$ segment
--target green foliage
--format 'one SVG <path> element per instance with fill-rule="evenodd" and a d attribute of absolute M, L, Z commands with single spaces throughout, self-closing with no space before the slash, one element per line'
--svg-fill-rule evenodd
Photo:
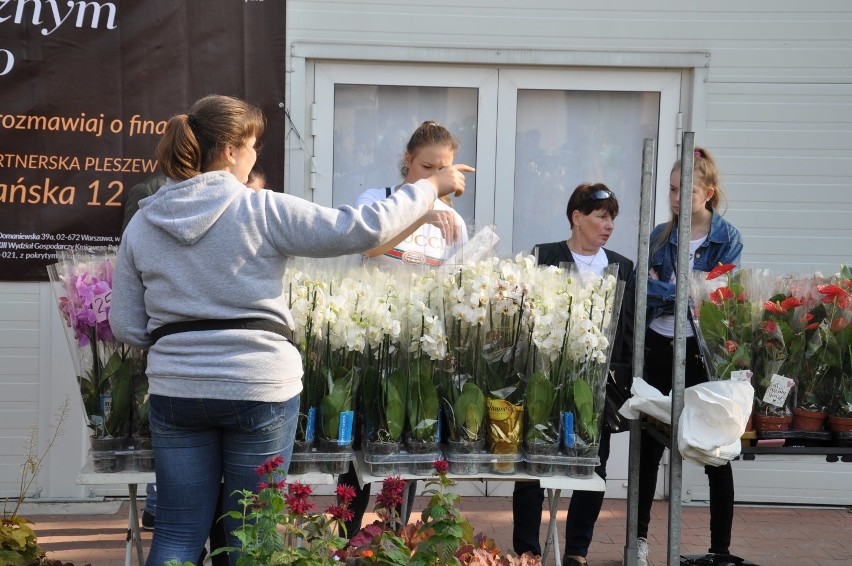
<path fill-rule="evenodd" d="M 421 442 L 429 442 L 434 441 L 437 430 L 439 407 L 440 403 L 437 390 L 433 379 L 434 363 L 423 355 L 411 360 L 409 367 L 408 396 L 407 410 L 410 432 L 414 439 Z"/>
<path fill-rule="evenodd" d="M 95 355 L 96 367 L 83 378 L 78 379 L 80 391 L 88 420 L 87 424 L 93 431 L 95 437 L 117 437 L 126 434 L 133 400 L 133 375 L 140 372 L 141 362 L 128 347 L 122 345 L 112 353 L 104 366 L 100 368 L 100 359 Z M 106 417 L 101 406 L 101 395 L 108 395 L 112 398 L 110 414 Z"/>
<path fill-rule="evenodd" d="M 452 418 L 455 428 L 462 440 L 475 441 L 481 439 L 486 412 L 486 398 L 481 389 L 473 381 L 466 381 L 458 398 L 452 405 Z"/>
<path fill-rule="evenodd" d="M 12 566 L 28 566 L 38 563 L 43 553 L 37 543 L 37 535 L 30 527 L 31 522 L 23 517 L 14 515 L 0 519 L 0 563 Z"/>
<path fill-rule="evenodd" d="M 599 438 L 599 431 L 597 414 L 594 408 L 594 396 L 593 391 L 589 383 L 583 379 L 577 379 L 573 381 L 573 398 L 575 409 L 575 416 L 577 420 L 575 424 L 576 429 L 578 424 L 579 433 L 586 442 L 593 444 L 597 442 Z"/>
<path fill-rule="evenodd" d="M 332 440 L 338 440 L 340 413 L 353 410 L 355 390 L 358 384 L 358 370 L 354 368 L 347 368 L 342 365 L 327 369 L 328 391 L 320 403 L 320 412 L 322 423 L 323 437 Z"/>
<path fill-rule="evenodd" d="M 529 377 L 526 388 L 525 414 L 527 425 L 525 435 L 527 443 L 553 443 L 558 442 L 558 415 L 554 415 L 555 402 L 557 397 L 556 388 L 544 372 L 536 371 Z"/>

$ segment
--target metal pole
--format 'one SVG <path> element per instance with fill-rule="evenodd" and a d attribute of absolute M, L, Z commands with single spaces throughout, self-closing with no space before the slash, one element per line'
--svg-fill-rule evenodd
<path fill-rule="evenodd" d="M 640 208 L 639 237 L 637 252 L 636 275 L 636 289 L 633 346 L 633 375 L 643 377 L 647 295 L 647 277 L 649 261 L 651 221 L 651 209 L 654 192 L 655 141 L 649 138 L 644 140 Z M 641 438 L 641 423 L 639 419 L 630 420 L 630 435 L 628 467 L 628 494 L 626 543 L 623 557 L 625 566 L 636 566 L 638 559 L 637 549 L 639 474 L 639 465 Z"/>
<path fill-rule="evenodd" d="M 682 459 L 678 448 L 679 418 L 683 408 L 683 391 L 685 383 L 685 373 L 689 277 L 690 279 L 689 247 L 691 236 L 691 223 L 694 147 L 694 132 L 684 132 L 682 145 L 680 199 L 678 218 L 678 247 L 676 277 L 676 292 L 673 375 L 671 397 L 670 483 L 669 502 L 669 525 L 668 562 L 669 566 L 680 566 L 680 561 L 682 469 Z"/>

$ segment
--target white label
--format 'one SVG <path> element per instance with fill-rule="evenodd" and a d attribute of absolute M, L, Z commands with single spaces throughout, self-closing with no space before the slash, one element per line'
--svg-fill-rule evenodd
<path fill-rule="evenodd" d="M 753 375 L 752 370 L 736 370 L 731 372 L 731 381 L 741 381 L 750 382 Z"/>
<path fill-rule="evenodd" d="M 790 391 L 795 384 L 794 380 L 777 374 L 774 374 L 763 398 L 763 402 L 778 407 L 782 407 Z"/>
<path fill-rule="evenodd" d="M 111 290 L 101 294 L 94 295 L 92 303 L 92 309 L 94 310 L 96 317 L 96 322 L 99 323 L 106 321 L 108 317 L 108 311 L 111 301 Z"/>

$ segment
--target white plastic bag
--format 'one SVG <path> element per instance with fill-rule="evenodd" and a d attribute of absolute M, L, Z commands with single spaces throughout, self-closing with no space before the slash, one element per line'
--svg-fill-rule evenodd
<path fill-rule="evenodd" d="M 666 424 L 670 424 L 671 420 L 671 398 L 663 394 L 641 378 L 635 377 L 631 389 L 631 396 L 622 406 L 619 410 L 619 413 L 628 419 L 638 419 L 641 413 L 651 416 Z"/>
<path fill-rule="evenodd" d="M 678 447 L 683 458 L 700 465 L 722 465 L 739 455 L 741 446 L 740 438 L 744 432 L 752 406 L 755 391 L 749 382 L 743 381 L 724 380 L 707 382 L 685 389 L 684 394 L 684 407 L 679 420 Z"/>

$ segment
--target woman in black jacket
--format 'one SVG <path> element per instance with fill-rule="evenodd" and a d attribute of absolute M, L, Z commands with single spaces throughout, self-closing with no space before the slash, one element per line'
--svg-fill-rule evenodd
<path fill-rule="evenodd" d="M 604 248 L 614 228 L 614 220 L 618 214 L 618 203 L 614 194 L 602 183 L 592 184 L 582 184 L 575 189 L 568 202 L 566 213 L 571 227 L 571 237 L 567 240 L 537 245 L 538 264 L 556 266 L 566 262 L 576 264 L 580 272 L 589 272 L 600 276 L 608 265 L 619 264 L 618 279 L 628 283 L 633 270 L 633 262 L 625 257 Z M 604 492 L 574 491 L 570 502 L 566 527 L 566 545 L 562 562 L 566 566 L 585 564 L 587 552 L 592 539 L 594 527 L 604 499 Z M 513 547 L 517 555 L 528 551 L 541 555 L 539 536 L 544 491 L 537 481 L 515 482 L 513 497 Z M 610 364 L 611 380 L 626 393 L 631 383 L 632 337 L 632 292 L 626 289 Z M 601 478 L 606 479 L 606 463 L 609 455 L 611 427 L 602 424 L 599 451 L 600 465 L 594 469 Z"/>

